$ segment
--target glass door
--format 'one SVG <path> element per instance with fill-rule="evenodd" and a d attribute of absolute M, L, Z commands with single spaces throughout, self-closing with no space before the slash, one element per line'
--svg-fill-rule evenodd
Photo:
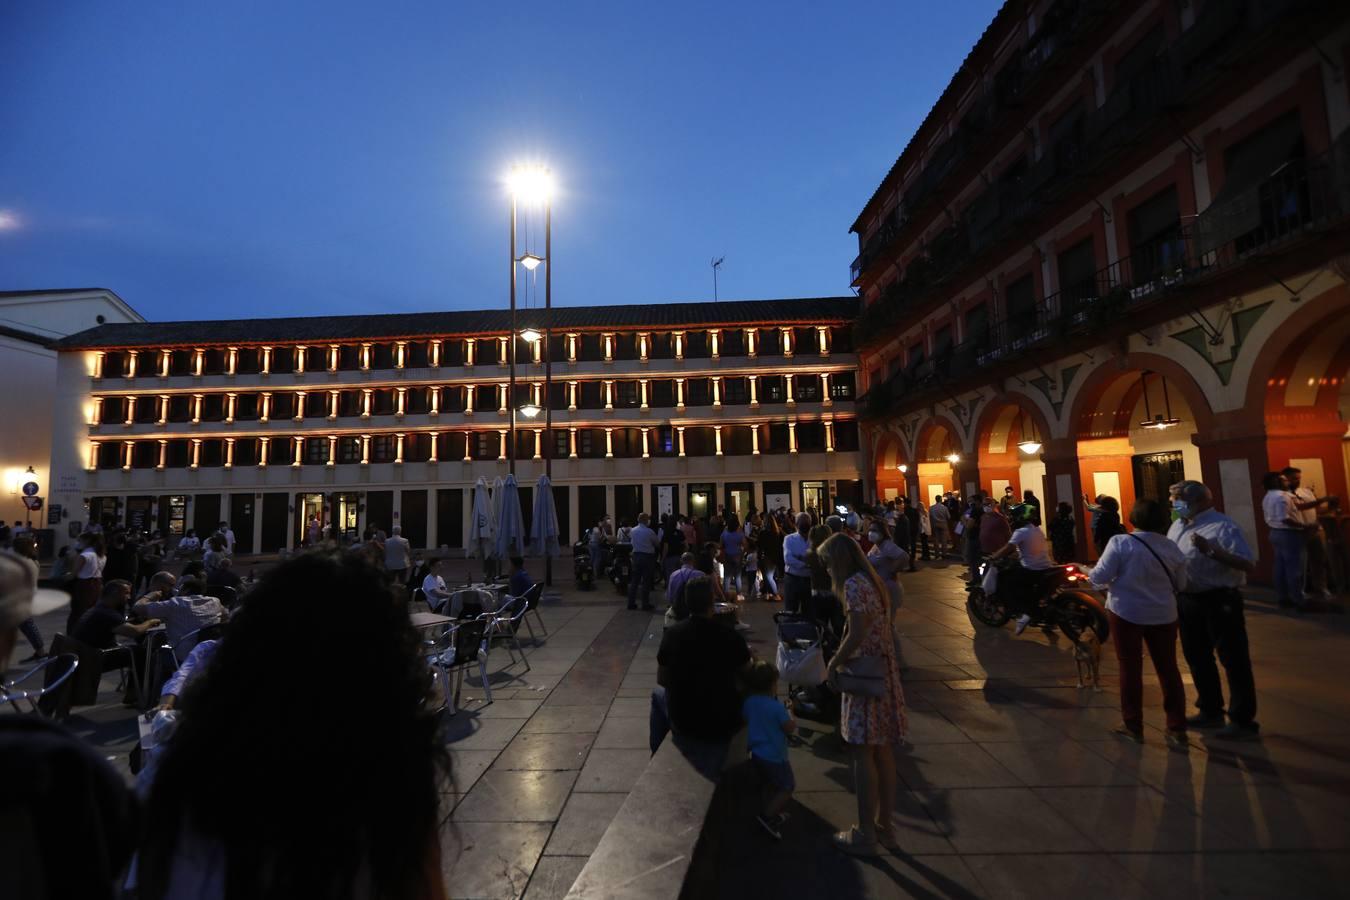
<path fill-rule="evenodd" d="M 802 505 L 799 511 L 812 511 L 819 517 L 828 513 L 821 512 L 827 510 L 828 494 L 827 482 L 822 481 L 803 481 L 801 485 Z"/>
<path fill-rule="evenodd" d="M 296 523 L 298 530 L 298 544 L 304 546 L 314 546 L 323 539 L 324 527 L 328 524 L 325 520 L 324 496 L 320 493 L 297 495 L 296 512 Z"/>
<path fill-rule="evenodd" d="M 339 537 L 354 540 L 358 537 L 359 533 L 358 515 L 359 511 L 359 496 L 355 493 L 340 493 L 335 495 L 334 502 L 334 530 Z"/>

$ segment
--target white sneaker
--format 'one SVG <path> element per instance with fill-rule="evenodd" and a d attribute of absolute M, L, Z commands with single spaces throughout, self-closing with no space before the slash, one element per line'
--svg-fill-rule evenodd
<path fill-rule="evenodd" d="M 1024 632 L 1031 620 L 1031 616 L 1029 614 L 1025 614 L 1020 617 L 1017 620 L 1015 628 L 1015 635 L 1020 635 Z"/>

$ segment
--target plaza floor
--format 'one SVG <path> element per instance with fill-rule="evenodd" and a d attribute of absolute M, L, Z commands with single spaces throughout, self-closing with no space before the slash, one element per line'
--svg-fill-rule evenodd
<path fill-rule="evenodd" d="M 906 577 L 906 603 L 898 617 L 908 669 L 904 676 L 912 732 L 899 762 L 898 833 L 902 851 L 867 861 L 845 857 L 829 846 L 829 834 L 855 821 L 852 781 L 844 749 L 830 724 L 802 721 L 803 742 L 791 751 L 799 786 L 784 840 L 774 843 L 751 821 L 725 823 L 718 859 L 717 896 L 948 897 L 1340 897 L 1350 877 L 1350 657 L 1345 651 L 1350 624 L 1345 616 L 1294 616 L 1255 600 L 1248 613 L 1263 729 L 1260 742 L 1227 744 L 1194 735 L 1189 754 L 1171 753 L 1163 746 L 1157 685 L 1146 684 L 1146 742 L 1142 747 L 1120 743 L 1107 730 L 1117 719 L 1110 648 L 1103 658 L 1104 692 L 1079 690 L 1066 641 L 973 625 L 964 610 L 959 568 L 936 565 Z M 647 763 L 647 714 L 661 620 L 626 609 L 613 591 L 576 592 L 564 587 L 561 601 L 541 609 L 549 634 L 528 648 L 529 672 L 498 647 L 491 657 L 494 703 L 482 704 L 481 691 L 466 686 L 463 711 L 445 724 L 455 775 L 444 788 L 443 865 L 451 897 L 564 897 Z M 131 712 L 117 704 L 110 675 L 98 706 L 77 709 L 68 724 L 123 768 L 136 734 Z M 743 612 L 757 653 L 773 653 L 772 605 L 750 603 Z M 59 628 L 60 615 L 42 623 L 48 636 Z"/>

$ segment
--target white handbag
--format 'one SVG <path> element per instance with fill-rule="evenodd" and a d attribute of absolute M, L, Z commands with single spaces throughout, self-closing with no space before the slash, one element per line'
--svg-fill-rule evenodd
<path fill-rule="evenodd" d="M 983 590 L 986 595 L 991 595 L 996 594 L 999 571 L 997 567 L 992 564 L 988 564 L 981 585 Z"/>
<path fill-rule="evenodd" d="M 814 687 L 826 681 L 827 673 L 822 650 L 817 643 L 804 648 L 792 648 L 781 642 L 777 647 L 776 661 L 780 679 L 789 684 Z"/>

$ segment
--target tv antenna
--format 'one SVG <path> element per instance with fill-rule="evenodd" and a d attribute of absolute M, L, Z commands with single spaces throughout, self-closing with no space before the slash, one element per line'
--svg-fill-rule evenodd
<path fill-rule="evenodd" d="M 714 299 L 716 303 L 718 299 L 718 273 L 725 260 L 725 256 L 711 259 L 711 265 L 714 283 Z"/>

